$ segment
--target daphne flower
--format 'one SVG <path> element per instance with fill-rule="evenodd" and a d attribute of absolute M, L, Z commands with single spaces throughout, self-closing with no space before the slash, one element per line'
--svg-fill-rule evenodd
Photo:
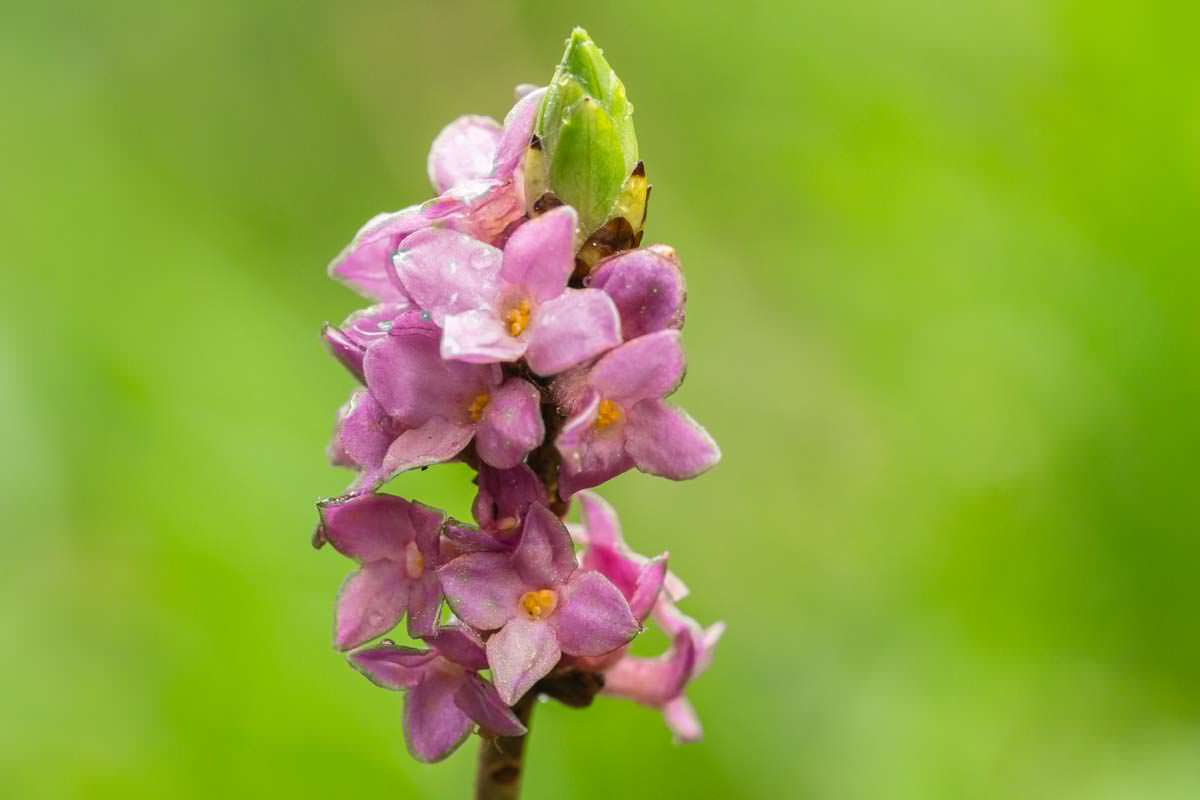
<path fill-rule="evenodd" d="M 521 225 L 511 234 L 502 250 L 457 231 L 430 228 L 406 237 L 394 259 L 396 276 L 406 293 L 444 329 L 440 352 L 444 358 L 473 363 L 510 362 L 523 357 L 535 374 L 552 375 L 581 363 L 621 343 L 620 319 L 611 298 L 601 290 L 566 288 L 574 267 L 574 238 L 578 220 L 574 210 L 563 205 Z"/>
<path fill-rule="evenodd" d="M 524 196 L 518 168 L 529 141 L 544 88 L 523 95 L 506 117 L 504 126 L 495 137 L 477 117 L 452 123 L 435 141 L 429 156 L 429 174 L 439 196 L 425 203 L 371 218 L 329 266 L 329 274 L 362 294 L 379 302 L 406 301 L 404 291 L 389 277 L 391 259 L 401 241 L 410 234 L 436 224 L 449 227 L 485 241 L 493 241 L 524 215 Z"/>
<path fill-rule="evenodd" d="M 335 646 L 342 650 L 351 649 L 392 629 L 407 612 L 409 634 L 416 637 L 433 634 L 443 594 L 435 572 L 440 563 L 439 537 L 445 518 L 442 512 L 391 495 L 369 494 L 325 501 L 317 505 L 321 518 L 317 542 L 327 541 L 340 553 L 356 560 L 362 566 L 346 579 L 338 596 L 335 629 Z"/>
<path fill-rule="evenodd" d="M 679 331 L 670 329 L 638 337 L 607 353 L 587 370 L 559 377 L 554 386 L 561 403 L 571 415 L 555 442 L 563 457 L 559 491 L 565 499 L 581 489 L 593 487 L 635 466 L 645 473 L 681 480 L 696 477 L 720 461 L 720 450 L 709 434 L 686 414 L 662 401 L 682 382 L 685 366 Z"/>
<path fill-rule="evenodd" d="M 644 620 L 656 604 L 660 591 L 665 591 L 669 599 L 676 602 L 686 596 L 688 589 L 677 576 L 667 570 L 667 553 L 651 559 L 632 551 L 624 541 L 616 512 L 608 502 L 593 492 L 585 491 L 575 496 L 581 503 L 583 525 L 571 528 L 572 538 L 585 545 L 580 561 L 583 568 L 597 570 L 614 583 L 630 603 L 631 609 L 640 622 Z"/>
<path fill-rule="evenodd" d="M 627 341 L 662 330 L 683 327 L 686 293 L 684 278 L 674 249 L 663 245 L 655 245 L 647 248 L 630 250 L 601 261 L 589 276 L 587 285 L 602 290 L 612 298 L 620 315 L 623 339 Z"/>
<path fill-rule="evenodd" d="M 470 552 L 510 552 L 518 545 L 522 525 L 529 508 L 534 505 L 545 505 L 547 501 L 547 489 L 527 465 L 522 464 L 510 469 L 501 470 L 484 465 L 480 466 L 476 479 L 478 489 L 471 511 L 479 527 L 470 526 L 451 519 L 446 525 L 445 551 L 455 556 Z"/>
<path fill-rule="evenodd" d="M 579 569 L 569 535 L 559 518 L 541 505 L 528 508 L 519 544 L 511 554 L 480 552 L 458 556 L 438 570 L 450 607 L 459 618 L 480 631 L 495 631 L 486 642 L 488 661 L 499 696 L 511 705 L 555 667 L 563 653 L 576 656 L 601 656 L 626 644 L 640 628 L 622 594 L 609 580 L 597 572 Z"/>
<path fill-rule="evenodd" d="M 702 730 L 698 717 L 684 693 L 687 685 L 702 674 L 711 663 L 716 646 L 725 629 L 724 623 L 718 622 L 705 629 L 693 620 L 679 612 L 670 602 L 659 602 L 654 611 L 654 618 L 672 638 L 672 645 L 664 655 L 652 660 L 626 655 L 605 671 L 605 693 L 626 698 L 661 711 L 668 727 L 679 742 L 693 742 L 702 739 Z"/>
<path fill-rule="evenodd" d="M 544 423 L 541 415 L 539 390 L 528 381 L 515 377 L 505 380 L 499 365 L 481 365 L 444 361 L 439 355 L 436 328 L 414 328 L 397 331 L 366 349 L 363 368 L 368 390 L 385 414 L 408 432 L 420 431 L 397 438 L 387 452 L 396 464 L 430 463 L 452 459 L 474 439 L 476 452 L 483 462 L 503 469 L 518 465 L 544 439 Z"/>
<path fill-rule="evenodd" d="M 414 757 L 423 762 L 438 762 L 454 751 L 466 738 L 476 724 L 492 735 L 517 736 L 526 734 L 526 728 L 498 696 L 494 687 L 479 676 L 478 671 L 487 667 L 483 646 L 477 635 L 465 627 L 444 626 L 426 640 L 432 649 L 424 650 L 398 646 L 389 642 L 357 651 L 349 656 L 350 663 L 375 684 L 387 689 L 406 692 L 403 726 L 407 747 Z"/>

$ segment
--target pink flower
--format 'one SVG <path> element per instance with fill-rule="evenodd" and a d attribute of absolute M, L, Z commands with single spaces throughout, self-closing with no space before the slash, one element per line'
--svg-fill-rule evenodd
<path fill-rule="evenodd" d="M 390 642 L 357 651 L 349 656 L 350 663 L 376 685 L 388 689 L 406 692 L 403 726 L 407 747 L 414 757 L 423 762 L 435 762 L 447 757 L 464 741 L 476 724 L 491 735 L 517 736 L 526 734 L 526 728 L 500 699 L 494 687 L 477 674 L 487 666 L 482 642 L 472 630 L 460 626 L 443 626 L 425 640 L 432 648 L 425 650 L 397 646 Z"/>
<path fill-rule="evenodd" d="M 396 278 L 410 298 L 444 328 L 440 351 L 443 358 L 474 363 L 512 362 L 524 357 L 531 370 L 540 375 L 552 375 L 589 360 L 620 343 L 620 318 L 612 299 L 601 290 L 566 288 L 574 267 L 576 215 L 572 208 L 563 205 L 519 226 L 508 239 L 503 251 L 458 231 L 436 228 L 422 230 L 404 239 L 394 259 Z"/>
<path fill-rule="evenodd" d="M 500 697 L 511 705 L 557 665 L 562 654 L 596 657 L 626 645 L 640 628 L 621 592 L 607 579 L 595 571 L 579 569 L 569 535 L 560 520 L 544 506 L 530 506 L 525 518 L 520 541 L 514 552 L 478 552 L 461 555 L 440 568 L 438 573 L 451 610 L 462 620 L 480 631 L 493 631 L 486 645 L 488 662 Z"/>
<path fill-rule="evenodd" d="M 356 560 L 361 568 L 346 579 L 338 596 L 334 640 L 339 650 L 350 649 L 391 630 L 407 612 L 409 634 L 415 637 L 433 634 L 441 604 L 442 592 L 435 571 L 440 563 L 439 538 L 446 516 L 440 511 L 390 495 L 370 494 L 330 500 L 318 504 L 320 519 L 316 542 L 327 541 L 340 553 Z"/>
<path fill-rule="evenodd" d="M 493 242 L 508 226 L 524 217 L 523 185 L 518 168 L 533 131 L 534 120 L 545 90 L 540 88 L 523 96 L 506 116 L 503 129 L 485 117 L 465 117 L 451 124 L 435 140 L 429 156 L 429 175 L 439 196 L 429 201 L 394 212 L 377 215 L 362 227 L 348 246 L 330 263 L 329 274 L 367 297 L 380 302 L 407 301 L 404 291 L 390 279 L 391 259 L 401 241 L 410 234 L 438 223 L 484 241 Z"/>
<path fill-rule="evenodd" d="M 555 442 L 563 458 L 559 490 L 564 499 L 582 489 L 598 485 L 634 466 L 644 472 L 677 480 L 692 479 L 718 463 L 721 452 L 712 437 L 686 414 L 662 401 L 682 382 L 685 366 L 679 330 L 665 329 L 633 339 L 607 353 L 589 368 L 558 377 L 554 387 L 560 403 L 571 415 Z"/>
<path fill-rule="evenodd" d="M 476 365 L 442 360 L 438 352 L 437 329 L 431 326 L 393 329 L 391 335 L 367 348 L 362 366 L 370 396 L 378 403 L 361 412 L 370 420 L 385 416 L 404 432 L 389 445 L 384 459 L 387 473 L 449 460 L 474 440 L 476 452 L 483 462 L 499 468 L 515 467 L 543 440 L 545 430 L 540 408 L 540 392 L 532 383 L 517 377 L 505 379 L 498 365 Z"/>

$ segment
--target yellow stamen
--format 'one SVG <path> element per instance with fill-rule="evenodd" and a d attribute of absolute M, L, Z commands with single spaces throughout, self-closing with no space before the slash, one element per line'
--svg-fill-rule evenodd
<path fill-rule="evenodd" d="M 529 323 L 531 315 L 531 302 L 527 299 L 522 299 L 518 304 L 507 312 L 504 317 L 510 335 L 514 336 L 519 336 L 527 327 Z"/>
<path fill-rule="evenodd" d="M 410 541 L 405 550 L 405 569 L 407 574 L 410 578 L 415 580 L 423 575 L 425 562 L 423 556 L 415 543 Z"/>
<path fill-rule="evenodd" d="M 549 589 L 542 589 L 535 591 L 530 591 L 523 594 L 520 599 L 520 606 L 524 613 L 532 620 L 543 619 L 553 613 L 557 606 L 558 599 L 556 591 Z"/>
<path fill-rule="evenodd" d="M 473 422 L 479 422 L 486 408 L 490 401 L 490 395 L 486 393 L 481 393 L 474 398 L 468 407 L 467 411 L 470 418 Z"/>
<path fill-rule="evenodd" d="M 603 430 L 620 420 L 622 416 L 621 408 L 617 404 L 610 400 L 605 399 L 600 402 L 597 416 L 594 426 L 597 430 Z"/>

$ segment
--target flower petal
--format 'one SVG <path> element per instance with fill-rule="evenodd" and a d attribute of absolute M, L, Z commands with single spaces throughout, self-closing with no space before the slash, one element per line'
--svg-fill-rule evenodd
<path fill-rule="evenodd" d="M 589 656 L 603 655 L 629 642 L 639 630 L 639 626 L 622 594 L 611 582 L 598 572 L 581 570 L 574 575 L 562 590 L 559 608 L 551 620 L 557 629 L 559 643 L 563 651 L 572 655 Z"/>
<path fill-rule="evenodd" d="M 483 642 L 474 630 L 464 625 L 455 624 L 442 626 L 436 629 L 435 633 L 425 637 L 425 641 L 443 657 L 471 671 L 487 669 L 486 655 Z"/>
<path fill-rule="evenodd" d="M 362 366 L 365 349 L 337 327 L 327 324 L 322 327 L 322 338 L 331 354 L 360 382 L 364 381 Z"/>
<path fill-rule="evenodd" d="M 442 228 L 427 228 L 405 238 L 392 260 L 396 276 L 410 297 L 440 325 L 446 315 L 474 309 L 490 307 L 495 301 L 498 291 L 498 275 L 502 260 L 501 251 L 464 233 Z"/>
<path fill-rule="evenodd" d="M 650 333 L 670 328 L 681 328 L 683 324 L 686 292 L 683 276 L 672 249 L 664 247 L 652 247 L 627 251 L 601 262 L 591 274 L 587 285 L 603 290 L 613 299 L 621 318 L 623 338 L 628 341 Z"/>
<path fill-rule="evenodd" d="M 703 732 L 699 719 L 690 703 L 686 698 L 681 696 L 667 703 L 663 708 L 664 720 L 678 742 L 683 743 L 692 743 L 700 741 L 703 737 Z"/>
<path fill-rule="evenodd" d="M 451 460 L 466 447 L 474 434 L 473 427 L 448 422 L 440 417 L 435 417 L 419 427 L 404 432 L 392 442 L 384 459 L 381 470 L 383 474 L 382 480 L 386 480 L 398 473 Z"/>
<path fill-rule="evenodd" d="M 422 206 L 412 206 L 396 212 L 381 214 L 368 221 L 349 244 L 328 266 L 330 276 L 346 284 L 359 293 L 380 302 L 408 302 L 408 296 L 393 280 L 390 273 L 392 256 L 403 239 L 414 232 L 432 223 L 433 216 Z"/>
<path fill-rule="evenodd" d="M 475 527 L 451 521 L 444 530 L 446 542 L 453 557 L 461 554 L 475 552 L 506 552 L 510 549 L 500 540 L 494 536 Z"/>
<path fill-rule="evenodd" d="M 505 117 L 503 131 L 498 144 L 492 174 L 494 178 L 505 179 L 511 176 L 520 164 L 529 145 L 539 107 L 546 90 L 544 87 L 525 93 Z"/>
<path fill-rule="evenodd" d="M 409 514 L 409 502 L 398 496 L 385 494 L 365 494 L 323 501 L 318 504 L 323 536 L 340 553 L 363 563 L 367 563 L 384 559 L 403 560 L 406 545 L 413 540 L 415 532 Z"/>
<path fill-rule="evenodd" d="M 513 468 L 520 464 L 527 454 L 543 442 L 545 429 L 540 407 L 541 396 L 539 390 L 532 384 L 520 378 L 510 378 L 491 396 L 476 431 L 476 448 L 481 460 L 490 466 L 502 469 Z"/>
<path fill-rule="evenodd" d="M 605 672 L 604 693 L 627 698 L 652 707 L 661 707 L 681 695 L 692 675 L 697 655 L 696 649 L 690 636 L 684 632 L 675 636 L 670 650 L 660 658 L 650 659 L 626 656 Z"/>
<path fill-rule="evenodd" d="M 492 735 L 507 736 L 520 736 L 527 733 L 527 729 L 500 697 L 494 686 L 475 675 L 469 675 L 463 682 L 455 696 L 455 701 L 461 710 L 474 720 L 483 730 Z"/>
<path fill-rule="evenodd" d="M 562 457 L 562 466 L 558 478 L 558 493 L 566 500 L 577 491 L 599 485 L 633 467 L 633 460 L 625 454 L 624 433 L 625 423 L 620 421 L 599 432 L 595 427 L 601 397 L 594 390 L 590 390 L 579 411 L 566 422 L 555 443 Z"/>
<path fill-rule="evenodd" d="M 338 594 L 335 627 L 335 646 L 340 650 L 351 649 L 390 630 L 399 622 L 407 607 L 409 592 L 409 583 L 402 564 L 386 560 L 368 563 L 347 578 Z"/>
<path fill-rule="evenodd" d="M 589 544 L 593 546 L 607 546 L 614 547 L 624 544 L 618 517 L 612 506 L 598 494 L 589 491 L 580 493 L 578 497 L 581 505 L 581 513 Z"/>
<path fill-rule="evenodd" d="M 643 566 L 638 576 L 635 588 L 632 595 L 629 599 L 630 609 L 634 616 L 639 622 L 643 622 L 653 609 L 656 602 L 663 588 L 667 574 L 667 554 L 663 553 Z"/>
<path fill-rule="evenodd" d="M 489 117 L 468 115 L 459 118 L 445 127 L 434 140 L 429 154 L 427 167 L 430 180 L 437 192 L 444 192 L 461 181 L 489 177 L 501 134 L 501 126 Z"/>
<path fill-rule="evenodd" d="M 461 677 L 432 672 L 428 677 L 408 692 L 405 702 L 404 715 L 404 736 L 410 753 L 417 759 L 424 762 L 436 762 L 446 757 L 458 747 L 468 736 L 473 724 L 453 700 L 462 683 Z"/>
<path fill-rule="evenodd" d="M 531 620 L 521 615 L 516 615 L 499 631 L 491 636 L 487 642 L 486 649 L 495 687 L 501 699 L 508 705 L 514 704 L 539 680 L 550 672 L 559 661 L 561 653 L 554 629 L 547 622 Z"/>
<path fill-rule="evenodd" d="M 438 573 L 446 599 L 455 615 L 471 626 L 482 631 L 500 628 L 516 613 L 520 596 L 528 589 L 511 564 L 508 554 L 479 552 L 462 555 L 439 568 Z"/>
<path fill-rule="evenodd" d="M 544 505 L 534 504 L 529 507 L 523 527 L 520 541 L 513 554 L 512 563 L 526 585 L 538 589 L 557 587 L 568 579 L 578 566 L 570 536 L 563 522 Z"/>
<path fill-rule="evenodd" d="M 684 377 L 685 361 L 681 343 L 681 334 L 676 330 L 664 330 L 634 339 L 616 348 L 599 360 L 589 373 L 588 381 L 605 398 L 626 405 L 631 405 L 642 399 L 665 397 L 675 390 Z"/>
<path fill-rule="evenodd" d="M 410 637 L 416 638 L 433 635 L 439 621 L 442 597 L 441 585 L 433 569 L 426 571 L 421 577 L 411 582 L 408 604 L 407 630 Z"/>
<path fill-rule="evenodd" d="M 557 297 L 540 304 L 530 325 L 526 361 L 535 373 L 545 376 L 557 374 L 600 355 L 621 343 L 620 320 L 613 302 L 604 292 L 594 289 L 566 289 Z"/>
<path fill-rule="evenodd" d="M 345 466 L 352 466 L 362 469 L 376 469 L 381 466 L 388 449 L 401 430 L 387 415 L 379 404 L 364 388 L 352 394 L 347 403 L 340 409 L 331 450 L 335 457 L 335 463 Z"/>
<path fill-rule="evenodd" d="M 364 361 L 364 371 L 369 389 L 387 413 L 408 428 L 419 427 L 432 418 L 440 416 L 454 422 L 469 423 L 468 408 L 472 400 L 479 394 L 487 392 L 500 381 L 500 368 L 496 365 L 478 365 L 444 361 L 440 356 L 437 334 L 420 330 L 402 332 L 368 348 Z"/>
<path fill-rule="evenodd" d="M 685 413 L 659 400 L 644 400 L 630 409 L 626 432 L 625 448 L 641 471 L 675 480 L 683 480 L 696 477 L 719 462 L 721 455 L 719 447 L 709 434 Z"/>
<path fill-rule="evenodd" d="M 479 489 L 472 506 L 472 512 L 479 526 L 502 533 L 515 533 L 529 506 L 533 503 L 548 503 L 547 489 L 529 466 L 521 464 L 513 468 L 502 470 L 484 465 L 478 472 L 477 481 Z"/>
<path fill-rule="evenodd" d="M 491 308 L 471 310 L 448 315 L 444 318 L 440 352 L 443 359 L 475 363 L 492 363 L 517 361 L 525 352 L 527 346 L 525 342 L 511 335 L 502 321 Z"/>
<path fill-rule="evenodd" d="M 383 688 L 394 690 L 410 689 L 417 685 L 427 674 L 432 663 L 437 657 L 437 653 L 430 650 L 419 650 L 407 647 L 401 647 L 389 642 L 362 649 L 349 654 L 348 659 L 351 664 L 373 683 Z"/>
<path fill-rule="evenodd" d="M 522 287 L 535 300 L 546 301 L 559 296 L 563 291 L 575 267 L 574 252 L 574 238 L 578 220 L 576 213 L 570 206 L 561 206 L 523 224 L 512 233 L 505 246 L 500 276 L 506 285 Z"/>

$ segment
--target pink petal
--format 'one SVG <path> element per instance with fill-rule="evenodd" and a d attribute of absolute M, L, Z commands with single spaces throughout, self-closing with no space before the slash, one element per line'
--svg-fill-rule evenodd
<path fill-rule="evenodd" d="M 341 409 L 335 432 L 333 452 L 339 454 L 339 463 L 364 469 L 373 469 L 381 466 L 388 449 L 402 429 L 390 419 L 379 404 L 366 390 L 362 389 L 355 392 Z"/>
<path fill-rule="evenodd" d="M 340 650 L 351 649 L 390 630 L 398 623 L 407 608 L 409 583 L 402 564 L 384 560 L 367 564 L 346 579 L 337 598 L 335 633 L 335 646 Z"/>
<path fill-rule="evenodd" d="M 480 552 L 459 556 L 437 570 L 447 602 L 455 615 L 474 628 L 484 631 L 499 628 L 517 613 L 519 598 L 528 589 L 513 567 L 507 554 Z"/>
<path fill-rule="evenodd" d="M 574 252 L 574 238 L 578 220 L 576 213 L 570 206 L 561 206 L 521 225 L 510 237 L 505 246 L 500 276 L 507 285 L 522 287 L 533 300 L 544 301 L 557 297 L 562 293 L 575 267 Z"/>
<path fill-rule="evenodd" d="M 442 598 L 441 586 L 434 571 L 430 569 L 419 578 L 411 582 L 408 606 L 407 630 L 410 637 L 416 638 L 433 635 L 437 626 Z"/>
<path fill-rule="evenodd" d="M 528 731 L 507 705 L 501 700 L 494 686 L 474 675 L 469 675 L 463 682 L 455 696 L 455 701 L 459 708 L 476 722 L 481 729 L 492 735 L 507 736 L 522 736 Z"/>
<path fill-rule="evenodd" d="M 493 306 L 498 293 L 498 275 L 502 259 L 501 251 L 466 234 L 442 228 L 428 228 L 405 238 L 392 261 L 396 276 L 414 302 L 430 314 L 439 326 L 446 315 Z"/>
<path fill-rule="evenodd" d="M 444 318 L 441 345 L 441 355 L 443 359 L 481 364 L 517 361 L 525 352 L 527 343 L 510 335 L 506 326 L 492 308 L 474 310 L 448 315 Z"/>
<path fill-rule="evenodd" d="M 527 93 L 519 100 L 505 117 L 503 131 L 498 146 L 492 174 L 495 178 L 505 179 L 512 175 L 520 164 L 529 145 L 538 109 L 546 88 L 540 88 Z"/>
<path fill-rule="evenodd" d="M 512 563 L 526 585 L 540 589 L 556 587 L 568 579 L 578 566 L 570 536 L 561 520 L 543 504 L 530 505 L 526 516 L 520 541 L 513 554 Z"/>
<path fill-rule="evenodd" d="M 636 587 L 629 600 L 631 612 L 639 622 L 643 622 L 652 610 L 663 588 L 667 573 L 667 555 L 663 554 L 652 560 L 643 567 L 637 579 Z"/>
<path fill-rule="evenodd" d="M 327 324 L 322 327 L 322 338 L 329 352 L 360 382 L 364 381 L 362 366 L 365 348 L 357 343 L 347 334 L 332 325 Z"/>
<path fill-rule="evenodd" d="M 384 494 L 366 494 L 324 501 L 318 504 L 323 537 L 339 552 L 362 563 L 367 563 L 384 559 L 403 560 L 406 545 L 413 540 L 415 533 L 409 514 L 409 502 L 397 496 Z"/>
<path fill-rule="evenodd" d="M 437 336 L 418 331 L 393 336 L 370 347 L 363 362 L 368 388 L 386 412 L 406 427 L 415 428 L 438 416 L 464 424 L 469 422 L 468 409 L 471 402 L 477 395 L 488 392 L 500 382 L 501 371 L 498 365 L 478 365 L 444 361 L 440 356 Z"/>
<path fill-rule="evenodd" d="M 445 529 L 445 540 L 452 548 L 453 557 L 464 553 L 479 552 L 506 552 L 510 549 L 500 539 L 480 529 L 459 523 L 450 522 Z"/>
<path fill-rule="evenodd" d="M 407 647 L 400 647 L 388 642 L 379 645 L 359 650 L 348 656 L 350 663 L 372 682 L 383 688 L 394 690 L 412 689 L 428 674 L 431 663 L 437 658 L 437 653 L 429 650 L 418 650 Z"/>
<path fill-rule="evenodd" d="M 580 493 L 578 497 L 581 507 L 582 520 L 587 531 L 589 545 L 594 546 L 616 546 L 624 544 L 618 517 L 612 506 L 598 494 L 589 491 Z"/>
<path fill-rule="evenodd" d="M 483 642 L 474 630 L 464 625 L 454 624 L 439 627 L 433 635 L 425 637 L 425 641 L 444 658 L 472 671 L 487 669 L 486 655 Z"/>
<path fill-rule="evenodd" d="M 598 361 L 589 374 L 589 382 L 605 398 L 627 405 L 649 398 L 657 399 L 669 395 L 682 381 L 685 369 L 685 361 L 681 343 L 681 334 L 676 330 L 665 330 L 632 340 L 613 350 Z"/>
<path fill-rule="evenodd" d="M 564 653 L 582 656 L 599 656 L 614 650 L 630 641 L 639 630 L 639 626 L 622 594 L 608 579 L 595 571 L 578 571 L 561 590 L 558 612 L 550 619 L 558 630 L 558 641 Z"/>
<path fill-rule="evenodd" d="M 539 680 L 550 672 L 559 661 L 561 654 L 554 630 L 546 621 L 535 621 L 518 614 L 488 640 L 486 648 L 494 683 L 501 699 L 508 705 L 514 704 Z"/>
<path fill-rule="evenodd" d="M 719 447 L 709 434 L 685 413 L 659 400 L 644 400 L 629 410 L 625 447 L 641 471 L 675 480 L 683 480 L 696 477 L 719 462 L 721 455 Z"/>
<path fill-rule="evenodd" d="M 393 441 L 383 461 L 381 482 L 401 472 L 450 461 L 464 449 L 475 433 L 471 426 L 448 422 L 440 417 L 435 417 L 419 427 L 404 432 Z"/>
<path fill-rule="evenodd" d="M 546 433 L 540 407 L 541 397 L 539 390 L 529 382 L 519 378 L 510 378 L 492 395 L 476 430 L 476 448 L 480 458 L 484 463 L 499 469 L 513 468 L 520 464 L 528 453 L 541 444 Z"/>
<path fill-rule="evenodd" d="M 461 181 L 489 177 L 501 134 L 501 126 L 489 117 L 469 115 L 459 118 L 445 127 L 434 140 L 428 158 L 428 174 L 436 192 L 444 192 Z"/>
<path fill-rule="evenodd" d="M 527 465 L 522 464 L 510 469 L 500 470 L 485 465 L 478 471 L 477 482 L 479 489 L 472 506 L 472 512 L 481 527 L 497 530 L 504 525 L 504 532 L 515 533 L 529 506 L 533 503 L 545 504 L 548 500 L 546 487 Z"/>
<path fill-rule="evenodd" d="M 621 344 L 620 321 L 616 308 L 607 294 L 595 289 L 565 289 L 561 295 L 539 305 L 529 329 L 529 339 L 526 361 L 535 373 L 545 376 L 556 374 L 589 360 Z"/>
<path fill-rule="evenodd" d="M 598 432 L 595 427 L 600 398 L 593 390 L 586 398 L 580 410 L 566 422 L 555 443 L 563 459 L 559 477 L 559 495 L 565 499 L 569 498 L 577 491 L 599 485 L 633 467 L 633 460 L 625 454 L 624 422 L 617 422 Z"/>
<path fill-rule="evenodd" d="M 402 239 L 431 223 L 431 217 L 422 206 L 412 206 L 400 211 L 378 215 L 363 226 L 351 242 L 328 266 L 330 276 L 345 283 L 361 294 L 380 302 L 408 302 L 407 294 L 395 284 L 391 277 L 391 258 Z"/>
<path fill-rule="evenodd" d="M 664 719 L 668 727 L 673 733 L 677 741 L 683 743 L 691 743 L 700 741 L 703 737 L 701 725 L 697 715 L 686 697 L 678 697 L 666 704 L 663 708 Z"/>
<path fill-rule="evenodd" d="M 404 712 L 404 735 L 410 753 L 417 759 L 424 762 L 436 762 L 446 757 L 458 747 L 470 733 L 473 723 L 458 707 L 453 698 L 462 684 L 462 679 L 451 675 L 434 672 L 407 693 Z"/>
<path fill-rule="evenodd" d="M 671 648 L 664 656 L 654 659 L 649 659 L 626 656 L 605 672 L 605 693 L 624 697 L 652 707 L 660 707 L 680 696 L 692 675 L 697 655 L 695 647 L 690 636 L 686 632 L 676 635 Z"/>
<path fill-rule="evenodd" d="M 613 300 L 621 317 L 623 338 L 627 341 L 664 329 L 683 327 L 686 292 L 683 275 L 670 248 L 655 247 L 627 251 L 601 262 L 589 277 L 588 286 L 604 290 Z"/>

